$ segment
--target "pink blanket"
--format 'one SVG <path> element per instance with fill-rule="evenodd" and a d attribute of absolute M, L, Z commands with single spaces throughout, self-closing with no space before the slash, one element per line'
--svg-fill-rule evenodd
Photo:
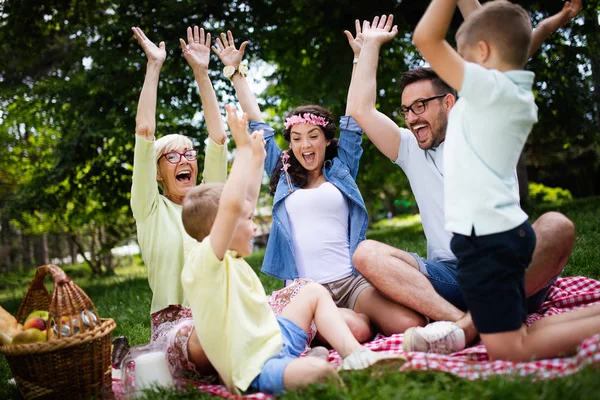
<path fill-rule="evenodd" d="M 585 340 L 579 347 L 576 355 L 571 357 L 521 363 L 501 361 L 488 361 L 487 352 L 482 344 L 474 346 L 448 356 L 423 353 L 404 353 L 402 347 L 403 334 L 399 334 L 388 337 L 379 335 L 372 341 L 363 345 L 373 350 L 392 352 L 405 354 L 408 360 L 398 371 L 418 370 L 422 371 L 433 370 L 447 372 L 468 380 L 483 379 L 493 375 L 532 376 L 537 379 L 549 379 L 566 376 L 579 371 L 587 365 L 600 363 L 600 333 Z M 527 323 L 530 324 L 543 317 L 561 313 L 600 302 L 600 281 L 583 277 L 560 278 L 551 289 L 547 300 L 537 313 L 529 315 Z M 198 389 L 226 398 L 234 398 L 224 386 L 196 384 Z M 337 352 L 331 350 L 329 358 L 330 364 L 339 365 L 341 360 Z M 242 397 L 246 399 L 271 399 L 269 395 L 260 393 Z M 113 389 L 118 396 L 120 390 L 120 381 L 113 381 Z M 185 387 L 189 382 L 181 381 L 177 383 Z"/>

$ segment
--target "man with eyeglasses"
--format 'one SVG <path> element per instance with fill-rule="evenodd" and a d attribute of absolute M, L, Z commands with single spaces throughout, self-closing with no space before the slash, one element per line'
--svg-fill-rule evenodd
<path fill-rule="evenodd" d="M 376 109 L 376 74 L 380 47 L 398 33 L 389 19 L 373 20 L 373 26 L 363 25 L 362 35 L 363 43 L 348 100 L 348 114 L 354 118 L 377 148 L 405 172 L 418 205 L 427 242 L 427 258 L 372 240 L 363 241 L 354 253 L 353 262 L 356 268 L 380 291 L 392 300 L 409 307 L 435 321 L 459 321 L 466 314 L 466 305 L 458 287 L 456 259 L 450 248 L 451 233 L 444 230 L 443 197 L 443 156 L 448 114 L 456 102 L 456 92 L 444 82 L 429 68 L 418 68 L 404 74 L 400 79 L 403 89 L 400 113 L 409 129 L 401 128 L 391 119 Z M 562 214 L 552 212 L 542 215 L 533 225 L 538 240 L 532 260 L 526 274 L 526 289 L 530 313 L 538 310 L 552 285 L 563 269 L 572 251 L 575 236 L 573 224 Z M 477 338 L 477 330 L 468 318 L 458 324 L 447 322 L 441 322 L 422 328 L 417 340 L 405 344 L 405 351 L 421 351 L 447 354 L 461 350 Z"/>

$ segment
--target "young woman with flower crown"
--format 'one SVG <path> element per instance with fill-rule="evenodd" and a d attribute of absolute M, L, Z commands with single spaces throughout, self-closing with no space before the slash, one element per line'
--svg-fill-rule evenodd
<path fill-rule="evenodd" d="M 358 244 L 364 239 L 368 224 L 368 216 L 364 202 L 355 181 L 362 152 L 361 143 L 362 130 L 350 116 L 340 117 L 340 141 L 335 139 L 337 125 L 330 112 L 319 105 L 306 105 L 295 108 L 285 119 L 284 138 L 291 144 L 289 149 L 282 152 L 274 139 L 274 130 L 263 121 L 258 104 L 245 79 L 247 68 L 241 63 L 247 41 L 237 49 L 230 31 L 226 34 L 222 33 L 213 49 L 225 66 L 224 74 L 232 80 L 242 108 L 248 115 L 250 131 L 264 129 L 267 153 L 265 170 L 271 179 L 271 193 L 274 197 L 273 220 L 262 271 L 279 279 L 290 281 L 297 278 L 311 278 L 327 288 L 338 306 L 365 315 L 385 335 L 400 333 L 410 327 L 425 324 L 424 318 L 412 310 L 388 300 L 357 272 L 352 263 L 352 255 Z M 360 27 L 357 25 L 357 39 L 347 34 L 356 57 L 360 51 Z M 344 312 L 346 320 L 354 324 L 361 319 L 353 313 Z"/>

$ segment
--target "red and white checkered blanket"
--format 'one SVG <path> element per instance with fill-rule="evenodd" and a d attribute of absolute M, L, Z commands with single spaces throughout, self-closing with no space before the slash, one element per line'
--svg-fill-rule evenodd
<path fill-rule="evenodd" d="M 373 350 L 405 354 L 408 359 L 398 371 L 418 370 L 422 371 L 433 370 L 447 372 L 468 380 L 483 379 L 493 375 L 532 376 L 536 379 L 549 379 L 566 376 L 579 371 L 587 365 L 600 363 L 600 334 L 588 338 L 578 348 L 577 354 L 569 358 L 561 358 L 521 363 L 502 361 L 489 362 L 484 345 L 480 344 L 448 356 L 423 353 L 404 353 L 402 347 L 403 334 L 399 334 L 388 337 L 379 335 L 372 341 L 363 345 Z M 530 324 L 543 317 L 561 313 L 600 302 L 600 281 L 584 277 L 559 278 L 549 292 L 547 300 L 538 312 L 529 316 L 527 323 Z M 198 389 L 226 398 L 234 398 L 224 386 L 197 384 Z M 338 365 L 342 362 L 337 352 L 331 350 L 329 360 L 332 365 Z M 242 397 L 246 399 L 272 399 L 269 395 L 260 393 Z M 185 386 L 188 382 L 177 382 Z"/>

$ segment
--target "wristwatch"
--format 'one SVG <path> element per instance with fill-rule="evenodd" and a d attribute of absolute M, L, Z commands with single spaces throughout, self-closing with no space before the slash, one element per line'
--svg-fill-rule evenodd
<path fill-rule="evenodd" d="M 233 66 L 225 66 L 223 69 L 223 75 L 230 80 L 237 71 L 235 67 Z"/>

